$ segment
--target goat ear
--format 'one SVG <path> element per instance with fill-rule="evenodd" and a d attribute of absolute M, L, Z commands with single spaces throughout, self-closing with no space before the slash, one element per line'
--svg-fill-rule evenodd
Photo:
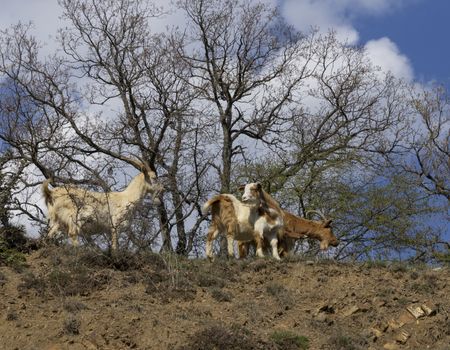
<path fill-rule="evenodd" d="M 323 223 L 323 227 L 330 227 L 332 222 L 332 221 L 333 220 L 329 219 L 327 220 Z"/>
<path fill-rule="evenodd" d="M 261 183 L 257 182 L 256 184 L 257 188 L 257 190 L 261 190 L 262 188 L 262 187 Z"/>
<path fill-rule="evenodd" d="M 245 185 L 240 185 L 238 188 L 239 191 L 242 192 L 244 191 L 245 187 Z"/>

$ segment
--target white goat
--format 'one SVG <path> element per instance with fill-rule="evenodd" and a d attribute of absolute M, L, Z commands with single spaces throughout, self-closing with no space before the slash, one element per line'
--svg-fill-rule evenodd
<path fill-rule="evenodd" d="M 59 231 L 67 232 L 74 246 L 78 245 L 78 237 L 80 233 L 93 234 L 103 230 L 111 233 L 112 244 L 111 246 L 113 251 L 117 250 L 118 240 L 118 229 L 128 225 L 128 220 L 134 210 L 142 201 L 147 193 L 152 193 L 155 201 L 163 189 L 161 185 L 157 183 L 155 173 L 142 164 L 143 171 L 133 178 L 125 190 L 121 192 L 109 192 L 103 193 L 90 191 L 73 186 L 55 187 L 52 191 L 48 186 L 50 180 L 46 180 L 42 185 L 43 193 L 48 210 L 49 226 L 48 236 L 52 237 Z"/>
<path fill-rule="evenodd" d="M 264 191 L 259 183 L 250 183 L 243 187 L 244 191 L 241 202 L 234 196 L 230 194 L 221 194 L 214 197 L 205 203 L 203 207 L 203 214 L 207 214 L 210 209 L 212 214 L 212 221 L 208 232 L 206 246 L 206 254 L 208 258 L 212 259 L 212 244 L 219 234 L 226 234 L 228 246 L 228 256 L 234 257 L 234 240 L 241 241 L 255 241 L 257 245 L 256 254 L 261 257 L 264 256 L 262 246 L 264 237 L 271 243 L 273 257 L 278 260 L 280 259 L 278 252 L 278 231 L 283 227 L 283 221 L 280 208 L 274 199 Z"/>

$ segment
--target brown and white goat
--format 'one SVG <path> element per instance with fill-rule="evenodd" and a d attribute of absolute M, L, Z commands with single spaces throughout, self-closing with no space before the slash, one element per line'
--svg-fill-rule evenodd
<path fill-rule="evenodd" d="M 203 214 L 206 215 L 211 209 L 212 219 L 208 232 L 206 246 L 206 254 L 208 258 L 213 259 L 212 244 L 219 234 L 225 234 L 227 239 L 228 256 L 234 257 L 234 240 L 243 241 L 252 241 L 256 242 L 256 254 L 261 257 L 264 256 L 262 248 L 262 240 L 267 239 L 272 247 L 272 253 L 274 258 L 279 260 L 278 247 L 278 231 L 282 228 L 283 224 L 281 213 L 277 202 L 261 188 L 261 184 L 257 183 L 250 183 L 243 187 L 244 191 L 241 201 L 231 194 L 223 194 L 215 196 L 204 204 L 203 209 Z"/>
<path fill-rule="evenodd" d="M 133 178 L 125 190 L 118 192 L 108 192 L 104 193 L 89 191 L 85 189 L 73 186 L 54 187 L 52 190 L 48 187 L 50 180 L 46 180 L 42 185 L 43 193 L 48 210 L 49 226 L 48 236 L 52 237 L 59 231 L 67 232 L 74 246 L 78 245 L 78 237 L 81 233 L 94 234 L 102 230 L 110 233 L 112 241 L 111 247 L 113 251 L 117 249 L 119 229 L 129 225 L 128 220 L 133 212 L 148 193 L 152 193 L 155 201 L 163 189 L 161 185 L 157 183 L 155 173 L 142 165 L 142 172 Z"/>
<path fill-rule="evenodd" d="M 318 221 L 305 219 L 283 210 L 283 218 L 284 224 L 283 229 L 284 233 L 283 237 L 279 237 L 279 253 L 284 256 L 288 254 L 292 249 L 297 239 L 310 238 L 320 241 L 320 250 L 326 250 L 330 246 L 336 247 L 339 243 L 339 241 L 333 233 L 331 226 L 332 220 L 325 218 L 323 214 L 317 211 L 310 211 L 306 214 L 315 213 L 322 217 L 322 221 Z M 238 242 L 239 257 L 242 258 L 247 256 L 249 244 L 254 244 L 254 242 Z M 262 242 L 264 249 L 265 242 Z"/>

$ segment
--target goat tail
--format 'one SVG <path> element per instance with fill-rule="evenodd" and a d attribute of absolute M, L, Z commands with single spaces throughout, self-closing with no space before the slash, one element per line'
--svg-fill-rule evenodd
<path fill-rule="evenodd" d="M 211 206 L 215 203 L 220 201 L 223 198 L 219 195 L 217 195 L 209 200 L 203 205 L 202 209 L 202 213 L 203 215 L 207 215 L 210 210 Z"/>
<path fill-rule="evenodd" d="M 52 179 L 46 179 L 42 184 L 42 190 L 44 197 L 46 205 L 52 204 L 53 202 L 52 196 L 52 192 L 49 188 L 48 186 L 52 181 Z"/>

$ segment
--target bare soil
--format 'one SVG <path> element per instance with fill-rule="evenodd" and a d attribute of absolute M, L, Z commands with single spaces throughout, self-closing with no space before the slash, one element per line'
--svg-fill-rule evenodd
<path fill-rule="evenodd" d="M 0 349 L 42 349 L 47 350 L 70 349 L 315 349 L 428 349 L 439 350 L 450 349 L 450 273 L 448 268 L 433 269 L 429 267 L 394 264 L 343 264 L 330 261 L 308 261 L 292 258 L 279 262 L 269 259 L 250 259 L 243 261 L 225 261 L 189 260 L 175 256 L 154 254 L 134 255 L 122 253 L 112 258 L 99 253 L 82 249 L 50 247 L 36 251 L 27 256 L 27 266 L 22 268 L 0 267 Z M 407 308 L 418 313 L 416 318 Z"/>

